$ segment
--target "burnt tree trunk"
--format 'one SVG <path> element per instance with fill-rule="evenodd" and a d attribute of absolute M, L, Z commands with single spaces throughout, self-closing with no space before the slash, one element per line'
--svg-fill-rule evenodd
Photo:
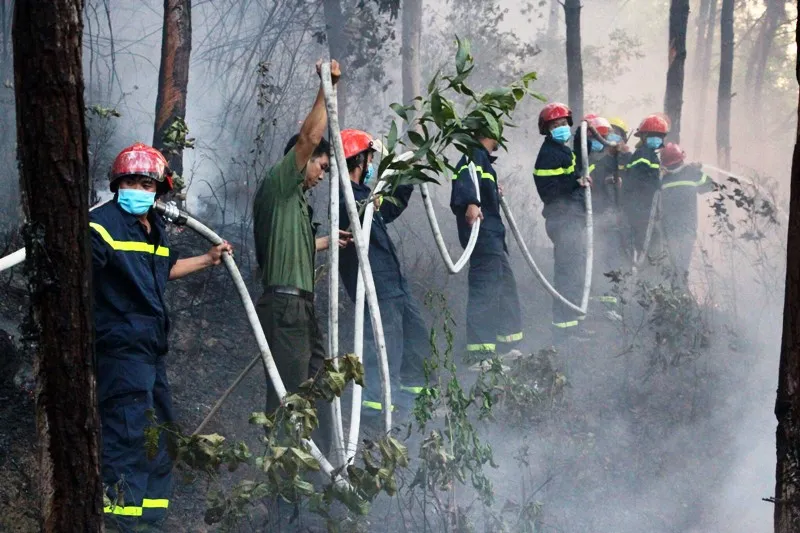
<path fill-rule="evenodd" d="M 717 142 L 718 162 L 725 169 L 730 169 L 730 156 L 731 152 L 730 135 L 731 104 L 732 98 L 732 82 L 734 51 L 734 0 L 722 0 L 721 15 L 721 54 L 717 112 L 717 131 L 716 136 Z"/>
<path fill-rule="evenodd" d="M 401 6 L 402 12 L 402 70 L 403 92 L 403 103 L 407 105 L 412 103 L 414 99 L 421 94 L 422 83 L 421 79 L 420 56 L 422 17 L 422 0 L 405 0 Z"/>
<path fill-rule="evenodd" d="M 344 27 L 345 21 L 340 0 L 323 0 L 323 8 L 326 25 L 326 32 L 329 49 L 330 58 L 335 59 L 339 62 L 342 70 L 342 75 L 336 86 L 337 94 L 337 104 L 340 124 L 346 129 L 346 99 L 347 79 L 351 74 L 347 67 L 347 40 Z"/>
<path fill-rule="evenodd" d="M 696 114 L 697 118 L 696 128 L 695 147 L 694 153 L 700 154 L 703 146 L 706 108 L 708 97 L 708 88 L 710 79 L 711 61 L 716 24 L 718 0 L 702 0 L 700 19 L 698 23 L 698 34 L 697 47 L 700 53 L 696 56 L 695 67 L 695 80 L 699 82 L 699 95 Z"/>
<path fill-rule="evenodd" d="M 99 463 L 99 428 L 93 372 L 93 331 L 92 322 L 90 241 L 88 225 L 88 157 L 84 113 L 82 58 L 82 0 L 30 0 L 17 3 L 14 13 L 13 39 L 18 151 L 23 206 L 27 221 L 24 233 L 27 256 L 25 267 L 31 303 L 27 332 L 35 350 L 36 400 L 42 527 L 43 532 L 94 532 L 102 530 L 102 488 Z"/>
<path fill-rule="evenodd" d="M 685 73 L 687 28 L 690 9 L 689 0 L 672 0 L 670 10 L 669 33 L 669 67 L 668 65 L 664 110 L 670 118 L 672 126 L 668 137 L 676 143 L 680 142 L 681 119 L 683 103 L 683 94 Z"/>
<path fill-rule="evenodd" d="M 763 111 L 763 104 L 762 99 L 765 76 L 777 31 L 785 16 L 785 0 L 765 0 L 766 10 L 755 44 L 748 60 L 747 83 L 754 117 L 759 117 Z"/>
<path fill-rule="evenodd" d="M 777 457 L 774 520 L 774 533 L 795 533 L 800 530 L 800 307 L 798 303 L 800 299 L 800 129 L 797 130 L 794 148 L 791 177 L 790 208 L 787 248 L 787 262 L 783 327 L 777 396 L 775 414 L 777 419 L 776 444 Z M 796 66 L 796 78 L 800 82 L 800 58 Z M 800 21 L 796 25 L 796 36 L 800 39 Z M 798 112 L 798 124 L 800 124 L 800 112 Z"/>
<path fill-rule="evenodd" d="M 583 117 L 584 88 L 583 83 L 583 75 L 581 51 L 581 33 L 580 22 L 581 0 L 565 0 L 563 4 L 564 8 L 566 25 L 566 50 L 568 85 L 568 103 L 574 115 L 578 121 Z"/>
<path fill-rule="evenodd" d="M 156 103 L 153 146 L 163 152 L 171 169 L 181 177 L 183 173 L 183 142 L 168 141 L 164 136 L 176 120 L 185 121 L 191 47 L 191 0 L 164 0 L 164 19 L 162 35 L 161 62 L 159 72 L 158 92 Z M 182 189 L 176 186 L 177 199 L 182 200 Z"/>

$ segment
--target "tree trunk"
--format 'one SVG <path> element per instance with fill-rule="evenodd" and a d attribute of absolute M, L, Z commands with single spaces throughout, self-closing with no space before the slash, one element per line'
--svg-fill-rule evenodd
<path fill-rule="evenodd" d="M 568 103 L 574 115 L 578 121 L 583 117 L 583 104 L 584 98 L 583 75 L 581 52 L 581 35 L 580 22 L 581 0 L 565 0 L 563 5 L 565 13 L 566 29 L 566 45 L 568 88 Z"/>
<path fill-rule="evenodd" d="M 13 40 L 18 149 L 23 206 L 27 221 L 24 233 L 27 256 L 25 267 L 30 295 L 29 333 L 35 350 L 36 398 L 42 532 L 96 532 L 102 530 L 102 488 L 98 455 L 99 431 L 93 363 L 90 242 L 88 223 L 88 156 L 84 112 L 82 58 L 82 0 L 28 0 L 16 4 L 13 25 Z"/>
<path fill-rule="evenodd" d="M 421 29 L 422 25 L 422 0 L 405 0 L 402 5 L 402 70 L 403 92 L 403 103 L 407 105 L 412 103 L 413 99 L 421 95 L 422 86 L 420 62 Z"/>
<path fill-rule="evenodd" d="M 688 21 L 690 7 L 689 0 L 671 0 L 669 28 L 669 64 L 667 74 L 667 81 L 665 97 L 665 112 L 671 119 L 672 126 L 669 136 L 670 140 L 680 143 L 681 120 L 683 101 L 684 78 L 686 55 L 686 41 Z"/>
<path fill-rule="evenodd" d="M 191 0 L 164 0 L 164 19 L 162 37 L 161 59 L 155 115 L 153 146 L 163 152 L 169 163 L 170 169 L 179 175 L 183 176 L 183 145 L 179 142 L 170 149 L 164 136 L 176 120 L 184 120 L 186 115 L 186 105 L 191 47 Z M 176 187 L 177 198 L 182 200 L 180 187 Z"/>
<path fill-rule="evenodd" d="M 732 81 L 734 50 L 734 0 L 722 0 L 721 15 L 721 54 L 717 114 L 717 142 L 718 162 L 723 168 L 730 169 L 730 127 L 732 92 Z"/>
<path fill-rule="evenodd" d="M 696 133 L 694 153 L 701 154 L 703 145 L 706 108 L 708 93 L 708 87 L 710 79 L 711 59 L 713 52 L 713 46 L 716 23 L 718 0 L 703 0 L 701 7 L 701 19 L 705 19 L 704 23 L 698 23 L 698 41 L 697 46 L 700 52 L 697 57 L 695 79 L 699 81 L 699 97 L 696 115 L 698 119 L 695 129 Z M 700 25 L 704 26 L 701 32 Z"/>
<path fill-rule="evenodd" d="M 800 307 L 798 303 L 800 299 L 800 129 L 798 129 L 794 148 L 791 177 L 790 208 L 787 248 L 787 263 L 783 329 L 777 397 L 775 412 L 778 424 L 776 435 L 777 458 L 774 521 L 774 533 L 795 533 L 800 530 Z M 796 78 L 800 82 L 800 58 L 796 66 Z M 800 39 L 800 21 L 796 25 L 796 36 Z M 800 124 L 800 112 L 798 112 L 798 124 Z"/>
<path fill-rule="evenodd" d="M 776 34 L 779 27 L 785 16 L 785 0 L 765 0 L 766 9 L 759 33 L 749 59 L 747 73 L 747 85 L 749 89 L 751 103 L 754 117 L 760 117 L 763 110 L 763 104 L 762 100 L 765 75 Z"/>
<path fill-rule="evenodd" d="M 323 0 L 323 7 L 326 24 L 326 31 L 329 50 L 330 58 L 339 61 L 342 71 L 342 75 L 336 87 L 337 91 L 337 104 L 340 124 L 346 128 L 346 95 L 347 81 L 351 74 L 347 68 L 347 40 L 344 31 L 344 25 L 345 21 L 340 0 Z"/>

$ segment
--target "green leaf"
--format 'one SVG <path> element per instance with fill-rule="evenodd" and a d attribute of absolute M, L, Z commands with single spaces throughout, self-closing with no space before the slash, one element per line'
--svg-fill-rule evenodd
<path fill-rule="evenodd" d="M 397 139 L 398 135 L 397 125 L 395 121 L 392 121 L 389 132 L 387 140 L 387 145 L 386 147 L 389 152 L 393 152 L 397 143 Z"/>
<path fill-rule="evenodd" d="M 302 465 L 308 469 L 316 471 L 320 469 L 320 465 L 314 457 L 304 450 L 293 446 L 290 450 L 295 457 L 299 460 Z"/>
<path fill-rule="evenodd" d="M 417 132 L 409 129 L 408 134 L 409 139 L 415 146 L 419 147 L 423 146 L 427 141 Z"/>
<path fill-rule="evenodd" d="M 397 115 L 405 121 L 408 122 L 408 113 L 410 110 L 408 106 L 404 106 L 400 104 L 396 103 L 391 103 L 390 107 Z"/>
<path fill-rule="evenodd" d="M 460 40 L 457 35 L 456 38 L 458 47 L 456 55 L 456 69 L 457 73 L 461 74 L 466 68 L 467 62 L 470 58 L 470 43 L 468 39 Z"/>

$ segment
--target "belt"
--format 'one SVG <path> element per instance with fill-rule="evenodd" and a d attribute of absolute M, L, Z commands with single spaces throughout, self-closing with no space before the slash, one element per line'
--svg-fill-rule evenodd
<path fill-rule="evenodd" d="M 272 285 L 274 286 L 269 286 L 265 289 L 265 293 L 274 294 L 280 294 L 296 296 L 300 297 L 310 302 L 314 302 L 314 293 L 293 287 L 287 286 L 280 286 Z"/>

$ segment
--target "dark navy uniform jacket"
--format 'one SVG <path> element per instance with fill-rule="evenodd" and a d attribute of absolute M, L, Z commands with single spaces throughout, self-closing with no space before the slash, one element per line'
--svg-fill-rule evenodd
<path fill-rule="evenodd" d="M 692 166 L 685 166 L 679 170 L 665 173 L 661 185 L 661 202 L 663 223 L 668 234 L 673 235 L 696 235 L 698 223 L 697 202 L 696 198 L 698 194 L 706 193 L 714 190 L 714 182 L 699 168 Z"/>
<path fill-rule="evenodd" d="M 177 254 L 171 251 L 162 217 L 151 210 L 149 216 L 151 231 L 149 236 L 136 217 L 122 210 L 115 200 L 90 212 L 94 296 L 95 342 L 97 355 L 132 359 L 154 363 L 159 356 L 166 354 L 169 322 L 163 297 L 170 270 L 177 260 Z"/>
<path fill-rule="evenodd" d="M 626 167 L 627 172 L 623 184 L 623 188 L 626 203 L 643 212 L 649 212 L 654 194 L 660 187 L 660 160 L 656 151 L 648 146 L 643 142 L 635 151 Z"/>
<path fill-rule="evenodd" d="M 406 294 L 407 287 L 401 272 L 400 263 L 396 250 L 388 233 L 387 225 L 400 216 L 407 206 L 413 190 L 413 185 L 400 185 L 391 195 L 400 206 L 388 200 L 383 200 L 378 211 L 377 209 L 373 216 L 369 246 L 369 258 L 378 299 L 392 298 Z M 351 299 L 355 301 L 359 267 L 354 243 L 340 251 L 339 270 L 346 290 Z M 354 195 L 357 202 L 365 202 L 371 191 L 367 185 L 351 182 Z M 350 226 L 350 220 L 346 210 L 343 193 L 340 193 L 340 229 L 347 230 Z"/>
<path fill-rule="evenodd" d="M 533 173 L 536 186 L 544 206 L 542 213 L 545 218 L 562 215 L 582 215 L 585 211 L 584 192 L 578 181 L 580 174 L 575 153 L 565 144 L 560 143 L 554 140 L 548 134 L 539 152 Z"/>
<path fill-rule="evenodd" d="M 497 182 L 497 175 L 491 164 L 496 160 L 484 147 L 473 151 L 471 160 L 463 155 L 456 167 L 459 171 L 453 176 L 450 206 L 452 211 L 456 215 L 460 244 L 466 248 L 472 228 L 467 222 L 465 215 L 469 205 L 473 204 L 480 207 L 484 218 L 481 224 L 475 248 L 475 253 L 482 254 L 505 254 L 505 229 L 500 212 L 499 194 Z M 480 201 L 478 201 L 475 187 L 469 172 L 469 165 L 470 161 L 474 163 L 479 183 L 480 193 Z"/>

